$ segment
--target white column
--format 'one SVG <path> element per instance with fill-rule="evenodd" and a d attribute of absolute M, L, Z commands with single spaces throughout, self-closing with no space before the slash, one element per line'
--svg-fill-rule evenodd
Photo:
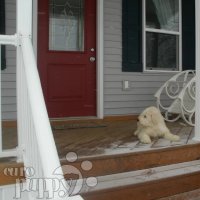
<path fill-rule="evenodd" d="M 198 0 L 195 1 L 196 13 L 196 105 L 195 122 L 195 135 L 193 139 L 199 141 L 200 141 L 200 11 L 200 1 Z"/>
<path fill-rule="evenodd" d="M 32 35 L 32 0 L 17 0 L 17 33 L 23 33 L 23 35 L 30 36 Z"/>
<path fill-rule="evenodd" d="M 22 35 L 23 33 L 23 37 L 32 37 L 32 0 L 17 0 L 16 21 L 17 29 L 17 33 L 18 35 Z M 18 44 L 17 49 L 17 65 L 16 70 L 17 78 L 16 76 L 17 82 L 16 80 L 17 88 L 17 119 L 21 119 L 21 113 L 18 111 L 20 111 L 22 106 L 20 102 L 24 101 L 21 98 L 22 95 L 20 94 L 24 91 L 21 90 L 22 68 L 23 67 L 22 64 L 23 63 L 21 53 L 21 49 Z M 22 149 L 21 149 L 23 145 L 23 138 L 20 134 L 23 124 L 22 120 L 17 120 L 18 144 L 18 148 L 19 152 L 18 161 L 21 162 L 22 160 Z"/>

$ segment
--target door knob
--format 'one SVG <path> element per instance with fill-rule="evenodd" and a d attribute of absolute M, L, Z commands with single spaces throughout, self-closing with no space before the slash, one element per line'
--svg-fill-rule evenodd
<path fill-rule="evenodd" d="M 90 57 L 90 62 L 95 62 L 96 58 L 95 60 L 95 57 Z"/>

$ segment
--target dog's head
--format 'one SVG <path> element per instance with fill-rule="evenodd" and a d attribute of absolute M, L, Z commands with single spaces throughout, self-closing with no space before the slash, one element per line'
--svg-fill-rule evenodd
<path fill-rule="evenodd" d="M 159 110 L 155 107 L 149 107 L 147 108 L 142 112 L 138 118 L 139 122 L 142 126 L 148 127 L 152 127 L 160 123 L 164 123 L 163 117 L 162 116 Z"/>

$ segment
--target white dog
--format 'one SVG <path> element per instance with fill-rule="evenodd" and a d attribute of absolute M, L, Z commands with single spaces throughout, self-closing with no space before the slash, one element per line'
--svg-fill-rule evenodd
<path fill-rule="evenodd" d="M 176 141 L 180 140 L 180 137 L 176 135 L 172 134 L 166 126 L 164 119 L 160 112 L 157 108 L 152 106 L 147 108 L 142 112 L 138 118 L 137 129 L 134 134 L 135 135 L 137 136 L 140 141 L 140 142 L 148 144 L 151 143 L 151 138 L 158 137 L 163 137 L 171 141 Z"/>

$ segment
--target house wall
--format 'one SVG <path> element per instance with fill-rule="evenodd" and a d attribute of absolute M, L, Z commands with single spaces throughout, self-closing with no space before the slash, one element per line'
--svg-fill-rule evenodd
<path fill-rule="evenodd" d="M 7 46 L 6 49 L 6 56 L 7 68 L 3 71 L 2 72 L 2 118 L 5 119 L 16 119 L 16 52 L 15 47 Z M 5 1 L 6 5 L 6 34 L 12 34 L 16 33 L 16 1 L 11 0 L 7 0 Z"/>
<path fill-rule="evenodd" d="M 153 72 L 136 73 L 122 72 L 122 0 L 105 0 L 104 3 L 104 41 L 104 53 L 105 51 L 104 60 L 104 115 L 118 115 L 137 114 L 141 112 L 144 108 L 151 105 L 155 105 L 155 101 L 154 94 L 164 81 L 170 78 L 174 74 L 170 73 L 151 73 Z M 123 80 L 127 80 L 130 81 L 131 89 L 127 91 L 123 91 L 122 84 Z"/>
<path fill-rule="evenodd" d="M 112 115 L 116 115 L 139 114 L 146 106 L 155 105 L 155 99 L 153 96 L 155 92 L 160 86 L 165 81 L 173 74 L 169 73 L 132 73 L 122 72 L 122 4 L 121 0 L 105 0 L 104 3 L 104 51 L 104 111 L 105 116 Z M 16 119 L 16 56 L 15 47 L 7 47 L 6 52 L 7 62 L 7 66 L 6 70 L 2 72 L 2 94 L 3 96 L 2 101 L 3 119 Z M 16 1 L 10 0 L 6 0 L 6 34 L 14 34 L 16 31 Z M 131 84 L 131 89 L 123 92 L 122 85 L 123 80 L 129 80 Z"/>

